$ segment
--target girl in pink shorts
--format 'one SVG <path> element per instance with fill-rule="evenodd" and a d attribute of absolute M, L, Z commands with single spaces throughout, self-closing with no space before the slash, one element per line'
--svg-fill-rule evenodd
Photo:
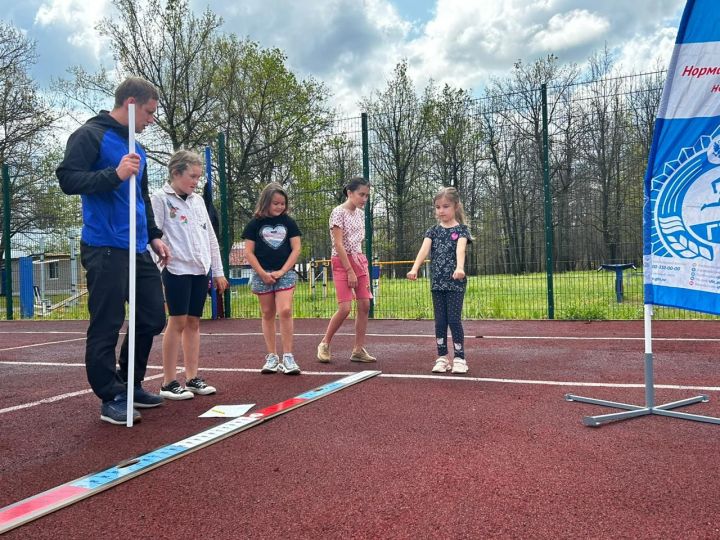
<path fill-rule="evenodd" d="M 373 297 L 371 293 L 367 259 L 362 252 L 362 246 L 365 235 L 365 218 L 363 210 L 368 199 L 370 187 L 368 180 L 362 177 L 355 177 L 350 179 L 343 189 L 346 201 L 331 211 L 329 223 L 332 241 L 332 269 L 338 304 L 338 309 L 330 320 L 326 333 L 318 347 L 317 357 L 320 362 L 331 362 L 330 343 L 333 337 L 350 313 L 353 297 L 356 303 L 355 341 L 350 360 L 356 362 L 375 362 L 376 358 L 370 355 L 364 347 L 370 305 L 370 301 Z"/>

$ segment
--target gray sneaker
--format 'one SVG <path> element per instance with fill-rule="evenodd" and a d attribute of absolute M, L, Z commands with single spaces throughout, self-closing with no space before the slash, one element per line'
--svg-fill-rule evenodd
<path fill-rule="evenodd" d="M 279 369 L 287 375 L 295 375 L 301 372 L 299 367 L 295 361 L 294 357 L 291 353 L 287 353 L 283 355 L 283 357 Z"/>
<path fill-rule="evenodd" d="M 265 363 L 260 372 L 266 374 L 272 373 L 276 373 L 279 369 L 280 363 L 279 359 L 277 355 L 273 353 L 269 353 L 265 359 Z"/>

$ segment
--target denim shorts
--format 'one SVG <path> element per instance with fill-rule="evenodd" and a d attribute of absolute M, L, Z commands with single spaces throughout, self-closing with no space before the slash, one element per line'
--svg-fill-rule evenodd
<path fill-rule="evenodd" d="M 264 283 L 257 273 L 253 270 L 250 282 L 252 292 L 258 295 L 271 294 L 285 290 L 289 290 L 294 288 L 297 281 L 297 274 L 294 270 L 290 270 L 282 276 L 274 283 L 269 285 Z"/>

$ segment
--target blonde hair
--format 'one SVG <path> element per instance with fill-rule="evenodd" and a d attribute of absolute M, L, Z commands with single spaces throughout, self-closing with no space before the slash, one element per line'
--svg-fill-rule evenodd
<path fill-rule="evenodd" d="M 459 193 L 455 187 L 442 187 L 436 194 L 433 200 L 433 204 L 439 199 L 444 198 L 455 205 L 455 217 L 458 223 L 469 226 L 466 219 L 462 203 L 460 199 Z"/>
<path fill-rule="evenodd" d="M 280 193 L 285 199 L 286 206 L 283 214 L 287 214 L 289 211 L 289 198 L 285 189 L 278 182 L 271 182 L 265 186 L 260 195 L 254 211 L 254 217 L 259 218 L 266 217 L 270 217 L 269 209 L 275 194 Z"/>
<path fill-rule="evenodd" d="M 191 166 L 198 166 L 202 167 L 203 162 L 199 155 L 194 152 L 187 150 L 178 150 L 172 155 L 168 164 L 169 177 L 168 182 L 169 184 L 175 174 L 182 174 Z"/>

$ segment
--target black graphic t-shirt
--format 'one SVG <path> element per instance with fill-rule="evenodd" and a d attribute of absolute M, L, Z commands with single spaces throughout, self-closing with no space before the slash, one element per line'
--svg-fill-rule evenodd
<path fill-rule="evenodd" d="M 284 214 L 276 217 L 254 218 L 244 227 L 242 238 L 255 242 L 254 253 L 263 269 L 269 272 L 281 269 L 288 258 L 292 250 L 290 243 L 290 238 L 298 236 L 302 234 L 295 221 L 290 217 Z"/>
<path fill-rule="evenodd" d="M 471 241 L 468 227 L 460 224 L 446 229 L 440 225 L 435 225 L 426 231 L 425 237 L 432 240 L 430 255 L 431 261 L 431 291 L 464 291 L 466 287 L 466 278 L 459 280 L 452 279 L 452 275 L 457 265 L 457 258 L 456 251 L 458 238 L 467 238 L 470 245 Z"/>

